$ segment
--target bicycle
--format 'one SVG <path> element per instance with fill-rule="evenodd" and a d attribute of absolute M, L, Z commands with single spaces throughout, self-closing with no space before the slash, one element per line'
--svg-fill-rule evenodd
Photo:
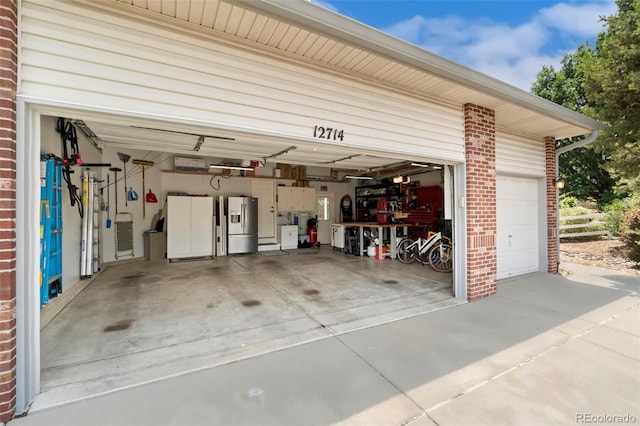
<path fill-rule="evenodd" d="M 428 264 L 435 270 L 441 272 L 451 272 L 453 265 L 453 254 L 452 250 L 451 239 L 443 235 L 439 232 L 435 233 L 430 231 L 427 239 L 419 237 L 416 241 L 409 237 L 403 238 L 398 245 L 397 250 L 397 259 L 402 263 L 408 264 L 417 260 L 422 264 Z"/>

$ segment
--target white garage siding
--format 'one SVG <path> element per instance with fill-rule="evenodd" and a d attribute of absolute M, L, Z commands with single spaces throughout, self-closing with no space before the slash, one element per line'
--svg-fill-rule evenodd
<path fill-rule="evenodd" d="M 497 176 L 497 278 L 501 279 L 539 271 L 540 267 L 542 240 L 541 228 L 540 183 L 539 179 L 505 176 Z"/>
<path fill-rule="evenodd" d="M 525 175 L 543 177 L 545 176 L 545 147 L 544 140 L 531 139 L 502 132 L 496 132 L 496 173 Z"/>
<path fill-rule="evenodd" d="M 184 119 L 199 121 L 208 125 L 312 140 L 314 125 L 344 129 L 344 142 L 322 142 L 403 154 L 426 156 L 433 160 L 456 162 L 464 161 L 464 129 L 461 109 L 438 104 L 278 58 L 204 36 L 195 35 L 141 22 L 132 27 L 131 20 L 80 4 L 54 1 L 25 1 L 22 8 L 19 94 L 26 97 L 65 103 L 88 109 L 109 109 L 122 113 L 150 115 L 177 121 Z"/>

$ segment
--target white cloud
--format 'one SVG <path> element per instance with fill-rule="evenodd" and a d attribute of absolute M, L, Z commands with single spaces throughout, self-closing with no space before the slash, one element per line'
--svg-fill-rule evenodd
<path fill-rule="evenodd" d="M 579 3 L 558 3 L 550 7 L 542 9 L 528 21 L 515 25 L 494 22 L 483 18 L 475 20 L 452 16 L 428 18 L 418 15 L 388 27 L 384 31 L 422 47 L 432 52 L 448 58 L 528 91 L 543 65 L 550 65 L 558 68 L 563 54 L 573 51 L 588 38 L 595 37 L 603 28 L 598 17 L 613 14 L 617 9 L 612 0 L 607 2 Z"/>
<path fill-rule="evenodd" d="M 404 40 L 416 43 L 423 40 L 422 33 L 428 26 L 426 19 L 419 15 L 417 15 L 407 20 L 399 23 L 398 23 L 384 30 L 386 32 Z"/>
<path fill-rule="evenodd" d="M 543 55 L 541 56 L 526 56 L 513 61 L 499 61 L 493 60 L 485 62 L 480 61 L 474 65 L 474 69 L 495 78 L 520 88 L 526 91 L 530 91 L 532 85 L 535 81 L 538 73 L 544 65 L 551 65 L 558 69 L 561 60 L 561 56 L 552 57 Z"/>
<path fill-rule="evenodd" d="M 616 5 L 612 2 L 608 3 L 598 3 L 572 4 L 560 3 L 544 9 L 540 10 L 537 19 L 546 25 L 555 28 L 560 31 L 585 37 L 593 37 L 603 30 L 603 24 L 600 20 L 600 17 L 611 15 L 617 11 Z"/>

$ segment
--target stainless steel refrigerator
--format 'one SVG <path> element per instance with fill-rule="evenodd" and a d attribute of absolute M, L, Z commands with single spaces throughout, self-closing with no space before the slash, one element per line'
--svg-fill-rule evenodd
<path fill-rule="evenodd" d="M 258 199 L 253 197 L 228 197 L 227 202 L 227 230 L 228 234 L 227 249 L 228 254 L 247 253 L 253 253 L 258 251 Z"/>

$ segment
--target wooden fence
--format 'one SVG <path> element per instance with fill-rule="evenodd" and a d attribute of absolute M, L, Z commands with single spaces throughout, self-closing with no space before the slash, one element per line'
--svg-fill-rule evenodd
<path fill-rule="evenodd" d="M 607 230 L 598 230 L 579 232 L 571 233 L 561 232 L 564 230 L 582 228 L 596 228 L 606 225 L 606 223 L 602 221 L 592 220 L 586 223 L 560 225 L 559 227 L 560 233 L 559 238 L 565 238 L 600 235 L 607 235 L 608 239 L 612 238 L 611 232 Z M 600 219 L 606 217 L 607 213 L 593 213 L 591 214 L 587 214 L 581 215 L 560 217 L 560 221 L 586 219 Z"/>

